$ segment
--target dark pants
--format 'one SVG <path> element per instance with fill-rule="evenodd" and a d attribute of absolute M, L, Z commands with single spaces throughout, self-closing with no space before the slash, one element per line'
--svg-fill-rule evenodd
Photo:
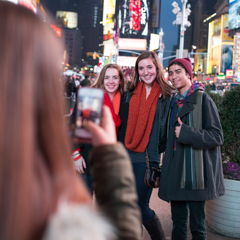
<path fill-rule="evenodd" d="M 132 163 L 136 181 L 138 197 L 138 204 L 141 210 L 142 217 L 142 221 L 143 223 L 148 222 L 152 220 L 155 214 L 155 212 L 149 208 L 149 203 L 152 192 L 152 188 L 147 187 L 144 182 L 144 177 L 146 169 L 146 163 Z"/>
<path fill-rule="evenodd" d="M 206 232 L 205 211 L 205 201 L 171 201 L 171 208 L 173 225 L 172 236 L 172 240 L 187 240 L 188 232 L 188 218 L 190 218 L 190 227 L 192 235 L 192 239 L 195 240 L 206 240 Z"/>

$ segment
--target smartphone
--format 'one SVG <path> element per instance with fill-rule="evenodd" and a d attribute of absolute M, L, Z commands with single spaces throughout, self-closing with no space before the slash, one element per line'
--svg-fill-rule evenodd
<path fill-rule="evenodd" d="M 91 139 L 91 134 L 86 130 L 82 127 L 83 120 L 86 119 L 92 121 L 97 124 L 100 125 L 101 121 L 102 111 L 104 92 L 102 89 L 94 88 L 83 87 L 78 90 L 77 99 L 76 114 L 76 118 L 74 134 L 76 136 L 85 139 Z"/>

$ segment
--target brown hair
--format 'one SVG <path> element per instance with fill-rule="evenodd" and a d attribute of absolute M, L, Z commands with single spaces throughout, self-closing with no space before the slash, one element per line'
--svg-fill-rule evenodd
<path fill-rule="evenodd" d="M 187 71 L 185 66 L 181 63 L 176 61 L 172 61 L 168 66 L 168 70 L 169 72 L 169 68 L 174 65 L 177 65 L 181 67 L 185 70 L 185 74 L 190 76 L 190 75 Z"/>
<path fill-rule="evenodd" d="M 106 71 L 109 68 L 113 68 L 117 70 L 119 74 L 120 79 L 120 83 L 121 83 L 119 87 L 119 90 L 122 96 L 123 96 L 124 92 L 124 76 L 122 71 L 119 65 L 115 64 L 108 64 L 104 66 L 99 74 L 97 78 L 93 84 L 92 87 L 100 88 L 104 89 L 104 79 Z"/>
<path fill-rule="evenodd" d="M 155 79 L 159 84 L 160 85 L 164 100 L 168 95 L 171 95 L 173 90 L 175 90 L 175 88 L 171 86 L 165 78 L 163 69 L 159 61 L 158 57 L 156 53 L 152 51 L 146 51 L 142 53 L 138 56 L 138 57 L 135 64 L 135 68 L 134 77 L 131 85 L 129 89 L 132 93 L 134 91 L 137 86 L 137 85 L 139 82 L 139 78 L 138 65 L 141 60 L 148 58 L 152 59 L 153 62 L 156 67 L 157 73 L 156 79 Z"/>
<path fill-rule="evenodd" d="M 0 1 L 0 50 L 1 54 L 0 63 L 1 80 L 0 97 L 0 107 L 1 111 L 0 122 L 0 130 L 1 134 L 0 143 L 0 211 L 1 215 L 0 224 L 0 239 L 17 240 L 37 240 L 42 238 L 48 218 L 56 209 L 60 199 L 70 201 L 90 203 L 90 197 L 82 182 L 79 181 L 70 158 L 71 153 L 67 137 L 67 130 L 64 126 L 64 103 L 61 95 L 62 87 L 58 80 L 61 75 L 62 45 L 50 27 L 46 24 L 36 15 L 25 7 L 13 4 L 9 2 Z"/>

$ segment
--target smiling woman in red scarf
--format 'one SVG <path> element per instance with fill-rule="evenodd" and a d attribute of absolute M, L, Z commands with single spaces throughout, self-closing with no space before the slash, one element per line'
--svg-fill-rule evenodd
<path fill-rule="evenodd" d="M 105 90 L 104 101 L 104 105 L 106 105 L 110 108 L 114 122 L 117 130 L 120 125 L 121 125 L 121 121 L 119 115 L 121 96 L 123 96 L 124 90 L 124 77 L 121 68 L 116 64 L 108 64 L 103 67 L 96 81 L 92 86 L 93 87 L 101 88 Z"/>
<path fill-rule="evenodd" d="M 121 121 L 119 116 L 120 102 L 124 92 L 124 77 L 121 68 L 116 64 L 108 64 L 103 67 L 98 77 L 92 86 L 92 87 L 104 89 L 105 90 L 104 99 L 104 105 L 106 105 L 110 108 L 117 132 L 120 125 L 121 125 Z M 80 146 L 76 146 L 72 156 L 74 161 L 75 169 L 81 174 L 87 185 L 91 193 L 92 192 L 92 188 L 90 172 L 90 167 L 88 161 L 88 154 L 92 147 L 92 145 L 88 144 L 81 144 Z M 74 119 L 72 122 L 74 123 Z"/>
<path fill-rule="evenodd" d="M 149 208 L 149 202 L 152 192 L 152 188 L 144 184 L 144 177 L 146 170 L 146 156 L 148 155 L 151 167 L 158 167 L 160 163 L 160 154 L 165 151 L 166 137 L 166 127 L 168 112 L 170 104 L 172 90 L 174 89 L 165 79 L 163 69 L 155 52 L 147 51 L 141 54 L 136 60 L 134 78 L 129 89 L 124 95 L 124 99 L 129 99 L 125 102 L 129 102 L 129 107 L 126 134 L 125 137 L 125 145 L 128 150 L 132 163 L 136 181 L 138 196 L 138 202 L 142 215 L 142 222 L 152 239 L 165 240 L 164 233 L 159 220 L 157 216 L 153 210 Z M 120 119 L 123 119 L 122 114 Z"/>

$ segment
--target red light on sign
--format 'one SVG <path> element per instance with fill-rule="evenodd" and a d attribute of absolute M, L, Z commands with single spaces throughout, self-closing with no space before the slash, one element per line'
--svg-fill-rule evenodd
<path fill-rule="evenodd" d="M 57 26 L 51 25 L 51 27 L 54 31 L 58 37 L 61 37 L 61 29 L 56 27 Z"/>
<path fill-rule="evenodd" d="M 130 0 L 129 9 L 132 13 L 132 29 L 138 31 L 141 29 L 141 0 Z"/>

